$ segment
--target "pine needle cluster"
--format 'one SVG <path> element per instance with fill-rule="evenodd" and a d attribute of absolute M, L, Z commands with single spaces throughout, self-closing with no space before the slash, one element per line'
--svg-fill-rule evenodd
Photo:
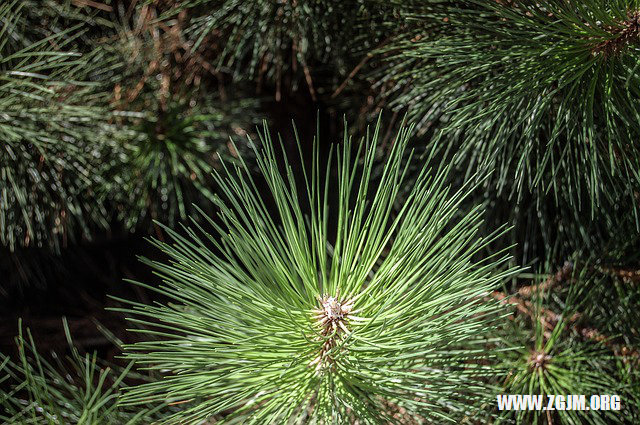
<path fill-rule="evenodd" d="M 252 80 L 256 82 L 258 91 L 265 85 L 275 85 L 275 98 L 280 101 L 283 90 L 296 91 L 300 88 L 306 90 L 314 101 L 321 97 L 328 97 L 357 62 L 353 59 L 358 56 L 364 57 L 379 41 L 381 34 L 371 31 L 371 24 L 384 16 L 385 8 L 371 1 L 355 0 L 336 2 L 320 0 L 285 1 L 281 2 L 266 0 L 247 2 L 235 0 L 198 0 L 178 2 L 166 12 L 167 17 L 188 11 L 191 17 L 185 33 L 195 49 L 202 46 L 219 53 L 214 64 L 217 70 L 227 73 L 240 80 Z"/>
<path fill-rule="evenodd" d="M 514 296 L 506 297 L 500 292 L 494 293 L 494 297 L 511 306 L 513 311 L 500 333 L 504 335 L 502 345 L 513 349 L 500 352 L 500 365 L 508 373 L 498 379 L 502 394 L 543 394 L 547 403 L 549 395 L 585 395 L 585 399 L 594 394 L 617 395 L 622 402 L 620 411 L 588 411 L 565 405 L 566 410 L 544 411 L 501 411 L 499 423 L 556 423 L 569 424 L 578 423 L 601 424 L 629 423 L 638 418 L 638 362 L 637 341 L 630 341 L 628 337 L 635 334 L 640 322 L 634 313 L 630 314 L 629 293 L 637 293 L 620 279 L 594 264 L 584 263 L 567 263 L 558 272 L 542 280 L 534 279 L 531 285 L 520 287 Z M 626 316 L 623 322 L 610 315 L 616 310 Z M 603 308 L 603 300 L 611 304 Z M 615 327 L 620 325 L 628 328 L 623 330 Z M 616 298 L 626 292 L 626 297 Z"/>
<path fill-rule="evenodd" d="M 73 238 L 77 233 L 88 234 L 91 226 L 105 226 L 105 211 L 95 207 L 97 198 L 96 187 L 103 183 L 101 173 L 96 171 L 106 167 L 102 160 L 112 153 L 111 137 L 118 131 L 107 121 L 108 111 L 101 105 L 101 94 L 96 92 L 92 79 L 99 70 L 99 65 L 92 54 L 85 55 L 73 50 L 79 29 L 77 25 L 47 36 L 32 35 L 26 10 L 21 1 L 9 1 L 0 5 L 0 134 L 3 143 L 0 149 L 0 237 L 3 244 L 10 247 L 36 245 L 50 245 L 55 247 L 62 241 Z"/>
<path fill-rule="evenodd" d="M 142 36 L 158 30 L 149 23 L 134 30 L 122 25 L 105 26 L 99 18 L 81 14 L 67 5 L 60 5 L 59 14 L 53 6 L 46 8 L 53 16 L 42 17 L 41 11 L 24 1 L 14 0 L 0 6 L 0 79 L 0 136 L 3 141 L 0 153 L 0 236 L 3 245 L 12 250 L 25 246 L 51 247 L 55 250 L 75 240 L 89 238 L 98 229 L 109 229 L 116 217 L 130 231 L 149 224 L 148 216 L 172 224 L 187 217 L 186 211 L 193 201 L 203 206 L 213 195 L 205 188 L 220 151 L 229 156 L 227 145 L 230 134 L 244 134 L 253 121 L 244 114 L 255 109 L 257 102 L 251 99 L 240 101 L 217 95 L 199 96 L 185 84 L 173 90 L 165 80 L 168 66 L 153 68 L 153 64 L 166 63 L 168 54 L 157 39 Z M 57 21 L 64 21 L 61 30 Z"/>
<path fill-rule="evenodd" d="M 487 191 L 504 192 L 517 202 L 532 193 L 536 204 L 552 199 L 563 208 L 596 213 L 599 205 L 614 214 L 620 203 L 631 206 L 637 214 L 639 180 L 638 123 L 640 108 L 638 97 L 639 4 L 636 0 L 600 1 L 470 1 L 407 2 L 402 5 L 403 23 L 395 42 L 383 49 L 389 61 L 379 79 L 396 87 L 391 99 L 396 107 L 408 107 L 410 116 L 423 131 L 430 130 L 439 136 L 437 143 L 463 153 L 464 168 L 494 170 L 487 184 Z"/>
<path fill-rule="evenodd" d="M 174 242 L 155 244 L 172 258 L 170 263 L 148 262 L 165 281 L 157 289 L 138 283 L 167 297 L 168 303 L 153 305 L 134 304 L 126 311 L 147 330 L 141 332 L 163 337 L 127 346 L 128 357 L 139 364 L 167 375 L 161 380 L 129 389 L 123 400 L 125 404 L 196 402 L 193 406 L 176 413 L 169 421 L 194 423 L 228 411 L 228 419 L 241 417 L 243 423 L 295 423 L 313 418 L 317 423 L 345 423 L 357 419 L 363 423 L 393 422 L 397 409 L 433 420 L 453 419 L 467 414 L 471 405 L 483 398 L 483 378 L 490 371 L 481 360 L 491 357 L 485 348 L 500 305 L 486 296 L 499 283 L 515 271 L 504 266 L 508 257 L 503 252 L 477 262 L 473 256 L 491 240 L 476 237 L 482 211 L 478 208 L 457 219 L 456 212 L 470 188 L 453 189 L 443 183 L 449 167 L 424 167 L 404 202 L 397 197 L 405 181 L 408 128 L 400 132 L 378 180 L 372 178 L 379 129 L 356 145 L 346 138 L 323 168 L 316 152 L 311 171 L 306 173 L 302 187 L 298 188 L 287 158 L 281 170 L 275 145 L 265 128 L 256 155 L 261 177 L 255 181 L 245 163 L 227 167 L 216 178 L 220 186 L 219 219 L 209 219 L 213 234 L 201 227 L 187 228 L 184 236 L 167 229 Z M 265 187 L 276 214 L 267 211 L 261 187 Z M 328 208 L 329 191 L 339 194 L 335 210 Z M 459 396 L 447 390 L 456 386 Z M 310 215 L 302 213 L 306 204 Z"/>

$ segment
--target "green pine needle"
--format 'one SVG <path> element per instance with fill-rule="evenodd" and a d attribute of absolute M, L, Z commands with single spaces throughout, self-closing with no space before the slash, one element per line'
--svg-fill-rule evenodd
<path fill-rule="evenodd" d="M 44 36 L 30 24 L 26 3 L 16 0 L 0 4 L 0 141 L 0 242 L 11 249 L 21 246 L 57 246 L 79 235 L 89 237 L 90 227 L 106 227 L 106 213 L 96 200 L 96 187 L 102 184 L 101 169 L 107 166 L 113 150 L 110 142 L 117 131 L 108 121 L 109 113 L 103 106 L 103 94 L 96 91 L 91 79 L 105 63 L 92 53 L 82 54 L 73 49 L 75 41 L 83 32 L 78 25 Z M 32 39 L 34 32 L 39 38 Z"/>
<path fill-rule="evenodd" d="M 438 143 L 467 153 L 459 157 L 465 165 L 496 170 L 487 186 L 496 192 L 504 191 L 520 200 L 529 191 L 535 192 L 538 202 L 544 199 L 567 199 L 575 210 L 591 210 L 593 216 L 600 207 L 614 210 L 619 203 L 633 205 L 637 227 L 639 175 L 640 70 L 640 3 L 636 0 L 594 1 L 469 1 L 407 2 L 402 7 L 406 20 L 394 45 L 384 48 L 389 64 L 380 80 L 393 83 L 393 103 L 400 108 L 409 107 L 409 113 L 423 130 L 435 127 L 441 136 Z"/>
<path fill-rule="evenodd" d="M 38 353 L 35 343 L 28 328 L 25 336 L 20 323 L 17 342 L 20 361 L 16 362 L 0 354 L 0 421 L 5 424 L 80 425 L 128 425 L 153 423 L 155 411 L 160 408 L 150 409 L 145 408 L 127 409 L 116 405 L 126 378 L 134 374 L 130 372 L 132 364 L 124 368 L 116 368 L 100 366 L 96 353 L 83 355 L 73 346 L 67 322 L 63 320 L 64 329 L 71 353 L 66 359 L 52 353 L 52 360 L 47 360 Z"/>
<path fill-rule="evenodd" d="M 328 94 L 325 86 L 337 86 L 356 64 L 359 58 L 354 62 L 355 56 L 362 56 L 380 41 L 377 29 L 371 23 L 382 15 L 382 8 L 374 2 L 363 0 L 356 0 L 336 2 L 322 0 L 283 1 L 259 0 L 250 2 L 235 0 L 189 0 L 176 2 L 165 14 L 167 18 L 173 18 L 180 11 L 187 10 L 192 18 L 185 35 L 194 42 L 194 48 L 204 45 L 209 49 L 218 49 L 216 68 L 230 74 L 239 79 L 256 79 L 260 88 L 263 83 L 276 84 L 276 99 L 282 91 L 295 90 L 302 86 L 309 91 L 314 100 L 317 95 Z M 332 78 L 327 81 L 327 70 L 341 76 L 340 81 Z"/>
<path fill-rule="evenodd" d="M 165 379 L 128 389 L 123 404 L 172 403 L 191 402 L 193 406 L 167 418 L 167 422 L 197 422 L 219 414 L 248 424 L 291 423 L 311 418 L 318 423 L 341 423 L 357 418 L 363 423 L 393 422 L 399 411 L 437 421 L 453 420 L 469 413 L 471 405 L 488 396 L 483 379 L 491 370 L 478 360 L 492 357 L 486 345 L 500 307 L 485 299 L 490 290 L 515 272 L 504 267 L 508 257 L 503 252 L 477 262 L 475 254 L 505 231 L 501 229 L 487 239 L 477 237 L 482 212 L 478 207 L 459 217 L 459 208 L 471 187 L 454 190 L 445 183 L 450 166 L 424 167 L 413 183 L 406 178 L 408 129 L 399 131 L 378 179 L 373 178 L 379 126 L 359 144 L 346 138 L 323 167 L 317 148 L 300 191 L 287 158 L 279 169 L 280 157 L 266 127 L 261 136 L 263 149 L 255 148 L 261 179 L 255 180 L 246 164 L 226 165 L 224 173 L 216 175 L 220 190 L 218 219 L 208 219 L 214 234 L 197 225 L 183 236 L 167 228 L 174 243 L 154 242 L 172 259 L 170 263 L 148 262 L 165 281 L 158 289 L 138 283 L 167 297 L 167 304 L 146 305 L 130 303 L 131 320 L 144 324 L 149 340 L 127 346 L 128 357 L 143 367 L 163 372 Z M 412 186 L 405 200 L 398 196 L 405 184 Z M 335 210 L 329 208 L 329 196 L 338 195 Z M 267 209 L 266 202 L 273 202 L 275 209 Z"/>
<path fill-rule="evenodd" d="M 629 287 L 625 292 L 620 287 L 621 283 L 604 275 L 589 264 L 581 264 L 555 284 L 537 282 L 528 300 L 521 294 L 515 296 L 519 306 L 511 321 L 506 321 L 500 333 L 504 346 L 512 349 L 499 352 L 500 363 L 497 367 L 507 371 L 506 376 L 497 375 L 496 380 L 501 387 L 499 394 L 563 395 L 585 395 L 587 406 L 590 396 L 602 394 L 620 396 L 621 411 L 592 411 L 571 409 L 551 411 L 501 411 L 499 423 L 540 424 L 556 423 L 561 424 L 591 424 L 595 425 L 632 423 L 637 416 L 638 386 L 638 340 L 633 336 L 640 324 L 628 303 L 630 298 L 637 298 L 637 291 Z M 625 333 L 619 335 L 613 327 L 623 325 Z M 625 311 L 624 319 L 616 317 L 618 311 Z M 624 292 L 628 294 L 624 298 L 614 299 Z"/>

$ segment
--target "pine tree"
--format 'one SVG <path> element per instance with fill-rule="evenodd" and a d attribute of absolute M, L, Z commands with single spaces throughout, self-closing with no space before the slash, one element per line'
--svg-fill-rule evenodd
<path fill-rule="evenodd" d="M 52 348 L 19 325 L 16 352 L 0 354 L 0 419 L 6 423 L 89 424 L 211 423 L 410 424 L 459 422 L 466 424 L 619 424 L 640 422 L 640 350 L 639 113 L 640 3 L 636 0 L 459 1 L 193 0 L 10 0 L 0 3 L 0 295 L 10 301 L 3 311 L 24 313 L 25 323 L 38 315 L 36 286 L 57 302 L 65 293 L 72 311 L 92 293 L 119 318 L 128 317 L 132 330 L 113 329 L 121 358 L 103 362 L 104 346 L 71 339 L 68 324 L 62 322 L 67 346 Z M 620 411 L 500 411 L 495 399 L 501 394 L 619 395 Z M 153 236 L 139 268 L 117 264 L 112 251 L 138 251 L 139 236 Z M 86 275 L 114 283 L 103 292 Z M 384 109 L 374 130 L 363 129 Z M 404 114 L 410 124 L 393 134 Z M 270 127 L 252 129 L 265 118 Z M 103 300 L 115 288 L 119 296 Z"/>

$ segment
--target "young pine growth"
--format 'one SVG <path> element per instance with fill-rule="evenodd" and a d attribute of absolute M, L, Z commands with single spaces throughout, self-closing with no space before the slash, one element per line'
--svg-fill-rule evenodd
<path fill-rule="evenodd" d="M 491 354 L 487 344 L 499 307 L 488 295 L 491 289 L 515 271 L 505 268 L 506 254 L 477 261 L 478 253 L 491 241 L 477 236 L 482 212 L 479 207 L 461 214 L 461 204 L 472 187 L 454 190 L 445 184 L 449 166 L 429 167 L 425 165 L 414 182 L 406 180 L 408 129 L 400 131 L 381 169 L 375 166 L 379 128 L 357 145 L 346 138 L 322 168 L 318 149 L 314 149 L 311 170 L 304 172 L 299 185 L 286 157 L 282 162 L 266 129 L 262 136 L 262 148 L 254 147 L 261 176 L 255 180 L 245 162 L 227 166 L 216 177 L 223 200 L 218 198 L 219 217 L 209 219 L 213 234 L 196 224 L 183 235 L 167 229 L 174 243 L 155 242 L 171 259 L 170 263 L 148 262 L 164 279 L 164 285 L 154 289 L 165 297 L 167 303 L 148 305 L 132 303 L 126 311 L 145 326 L 146 340 L 126 347 L 128 357 L 141 366 L 162 372 L 164 379 L 130 388 L 123 398 L 124 405 L 167 402 L 184 408 L 167 419 L 171 423 L 197 423 L 204 420 L 251 424 L 324 423 L 410 423 L 421 418 L 439 422 L 470 415 L 472 405 L 493 395 L 485 386 Z M 501 236 L 500 230 L 489 239 Z"/>

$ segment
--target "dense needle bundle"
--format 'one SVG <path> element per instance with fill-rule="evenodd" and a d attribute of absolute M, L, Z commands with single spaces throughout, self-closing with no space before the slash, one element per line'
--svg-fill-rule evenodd
<path fill-rule="evenodd" d="M 210 177 L 219 155 L 230 157 L 235 154 L 228 149 L 229 135 L 242 134 L 259 122 L 255 116 L 257 99 L 239 99 L 243 91 L 239 86 L 224 85 L 224 77 L 214 70 L 206 48 L 194 49 L 192 43 L 184 39 L 183 20 L 157 21 L 163 7 L 156 4 L 126 12 L 120 9 L 117 23 L 98 44 L 105 54 L 117 58 L 117 65 L 109 75 L 112 94 L 111 104 L 118 114 L 118 124 L 127 131 L 118 142 L 122 152 L 117 164 L 109 169 L 105 194 L 116 208 L 118 216 L 128 229 L 144 230 L 150 228 L 150 218 L 172 226 L 179 220 L 185 220 L 195 204 L 206 210 L 210 209 L 212 179 Z"/>
<path fill-rule="evenodd" d="M 637 292 L 621 279 L 609 275 L 592 263 L 567 264 L 557 273 L 531 285 L 522 287 L 510 298 L 503 298 L 499 292 L 493 295 L 512 305 L 513 312 L 499 333 L 503 339 L 503 345 L 514 349 L 500 352 L 501 365 L 509 372 L 495 380 L 503 389 L 495 392 L 505 394 L 537 394 L 546 395 L 545 406 L 550 396 L 561 395 L 564 399 L 566 410 L 549 411 L 509 410 L 500 411 L 501 423 L 529 424 L 533 423 L 588 424 L 611 424 L 634 423 L 637 419 L 638 352 L 636 335 L 640 321 L 630 305 L 637 300 Z M 615 411 L 598 411 L 580 410 L 576 401 L 568 395 L 585 395 L 585 404 L 592 394 L 618 395 L 622 407 Z M 614 316 L 620 311 L 626 319 Z"/>
<path fill-rule="evenodd" d="M 305 173 L 304 189 L 300 192 L 286 158 L 283 173 L 279 170 L 275 147 L 266 130 L 262 136 L 263 148 L 255 153 L 264 182 L 254 180 L 245 165 L 230 167 L 216 177 L 225 200 L 218 200 L 220 222 L 210 219 L 216 237 L 199 228 L 183 236 L 167 229 L 174 243 L 156 243 L 173 260 L 168 264 L 149 262 L 166 282 L 156 290 L 168 298 L 167 305 L 132 304 L 129 314 L 149 326 L 150 340 L 128 346 L 129 357 L 140 365 L 164 372 L 166 378 L 128 390 L 124 403 L 144 404 L 150 401 L 193 402 L 170 420 L 194 422 L 219 414 L 243 418 L 243 423 L 279 423 L 311 417 L 320 423 L 343 423 L 357 417 L 362 423 L 397 422 L 400 412 L 439 420 L 469 414 L 469 406 L 486 396 L 481 378 L 489 369 L 477 359 L 489 356 L 485 346 L 498 306 L 485 298 L 489 290 L 514 272 L 503 267 L 507 258 L 503 253 L 477 262 L 472 257 L 490 241 L 476 237 L 482 211 L 478 208 L 458 217 L 458 209 L 470 187 L 454 191 L 444 183 L 449 167 L 424 168 L 404 201 L 397 196 L 407 182 L 405 156 L 409 130 L 399 132 L 377 183 L 373 176 L 378 129 L 355 149 L 347 137 L 323 171 L 316 149 L 311 173 Z M 260 188 L 264 183 L 276 209 L 268 210 Z M 328 200 L 333 193 L 338 196 L 336 210 L 330 210 Z"/>
<path fill-rule="evenodd" d="M 276 99 L 281 100 L 281 90 L 297 90 L 299 86 L 305 86 L 313 100 L 317 95 L 328 94 L 325 85 L 337 82 L 334 77 L 346 75 L 354 65 L 354 55 L 363 56 L 378 40 L 378 34 L 370 34 L 372 20 L 381 15 L 381 7 L 374 2 L 358 0 L 336 2 L 320 0 L 281 1 L 261 0 L 249 2 L 233 0 L 178 1 L 168 14 L 172 16 L 182 10 L 188 10 L 193 18 L 185 32 L 195 47 L 208 44 L 208 50 L 220 50 L 215 69 L 231 73 L 235 78 L 256 80 L 259 88 L 267 84 L 276 84 Z"/>

